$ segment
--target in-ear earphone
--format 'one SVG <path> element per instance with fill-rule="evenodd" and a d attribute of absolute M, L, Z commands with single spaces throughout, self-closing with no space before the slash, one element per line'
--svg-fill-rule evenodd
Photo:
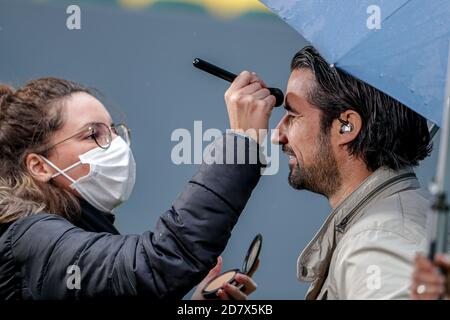
<path fill-rule="evenodd" d="M 338 120 L 342 125 L 340 131 L 341 134 L 349 133 L 353 131 L 353 126 L 350 122 L 342 120 L 343 119 L 338 118 Z"/>

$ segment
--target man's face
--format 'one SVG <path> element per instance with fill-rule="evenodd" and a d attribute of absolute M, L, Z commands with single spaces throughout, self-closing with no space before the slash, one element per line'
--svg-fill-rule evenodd
<path fill-rule="evenodd" d="M 302 69 L 300 70 L 294 70 L 291 75 L 288 84 L 285 106 L 287 113 L 280 122 L 277 127 L 279 131 L 279 137 L 274 137 L 273 142 L 283 145 L 283 150 L 289 157 L 289 165 L 290 169 L 289 180 L 290 185 L 294 188 L 300 190 L 304 189 L 330 197 L 336 192 L 340 185 L 340 178 L 337 164 L 330 141 L 330 137 L 329 133 L 323 133 L 321 129 L 321 111 L 309 103 L 307 97 L 312 84 L 314 84 L 314 76 L 310 70 Z"/>

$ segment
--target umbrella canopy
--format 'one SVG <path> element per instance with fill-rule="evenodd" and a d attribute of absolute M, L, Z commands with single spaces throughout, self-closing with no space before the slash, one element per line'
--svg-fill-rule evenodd
<path fill-rule="evenodd" d="M 441 127 L 445 93 L 450 35 L 450 0 L 267 0 L 259 0 L 290 25 L 315 47 L 328 62 L 382 91 L 401 102 Z"/>

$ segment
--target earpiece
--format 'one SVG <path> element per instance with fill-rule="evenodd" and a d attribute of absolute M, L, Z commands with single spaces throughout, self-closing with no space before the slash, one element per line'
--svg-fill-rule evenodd
<path fill-rule="evenodd" d="M 353 129 L 353 128 L 351 124 L 347 125 L 342 125 L 340 132 L 342 134 L 349 133 L 354 130 Z"/>
<path fill-rule="evenodd" d="M 353 126 L 350 122 L 346 121 L 343 120 L 339 118 L 338 120 L 342 123 L 342 125 L 340 131 L 341 134 L 349 133 L 353 131 Z"/>

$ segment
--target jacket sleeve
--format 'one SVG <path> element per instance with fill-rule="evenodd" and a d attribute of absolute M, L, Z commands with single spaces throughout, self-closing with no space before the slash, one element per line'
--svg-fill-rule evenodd
<path fill-rule="evenodd" d="M 160 217 L 153 232 L 148 231 L 141 235 L 114 235 L 106 233 L 91 233 L 76 227 L 66 220 L 56 215 L 42 214 L 23 219 L 14 225 L 11 242 L 13 254 L 24 278 L 23 295 L 32 299 L 53 299 L 107 296 L 147 296 L 157 298 L 181 298 L 205 276 L 225 247 L 231 234 L 232 229 L 237 221 L 261 175 L 261 163 L 246 164 L 202 164 L 199 170 L 175 201 L 170 209 Z M 215 142 L 215 158 L 224 157 L 232 150 L 236 152 L 238 148 L 243 148 L 249 154 L 257 149 L 256 142 L 232 134 L 228 134 Z M 229 141 L 235 141 L 231 149 Z"/>

